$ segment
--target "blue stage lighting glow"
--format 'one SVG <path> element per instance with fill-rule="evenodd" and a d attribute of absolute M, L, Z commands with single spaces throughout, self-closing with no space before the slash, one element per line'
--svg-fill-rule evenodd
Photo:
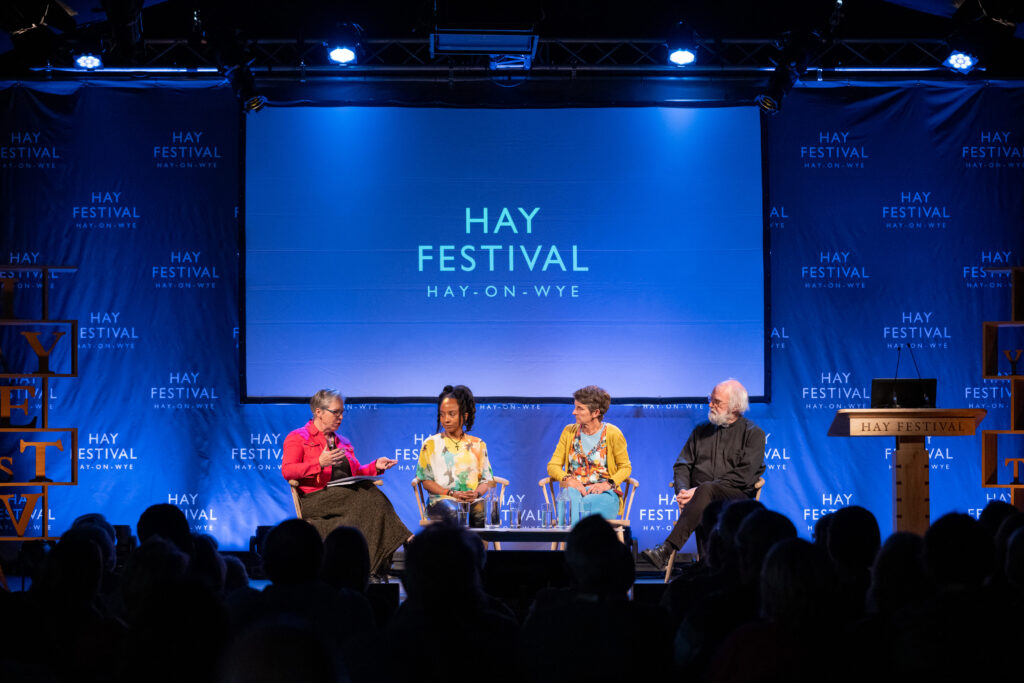
<path fill-rule="evenodd" d="M 696 61 L 696 56 L 693 51 L 686 49 L 676 49 L 669 54 L 669 61 L 676 66 L 684 66 L 692 64 Z"/>
<path fill-rule="evenodd" d="M 974 56 L 961 51 L 953 51 L 943 63 L 943 66 L 963 74 L 969 73 L 978 64 L 978 59 Z"/>
<path fill-rule="evenodd" d="M 87 70 L 95 70 L 103 67 L 103 62 L 98 56 L 91 54 L 83 54 L 75 56 L 74 61 L 77 68 Z"/>
<path fill-rule="evenodd" d="M 347 47 L 334 47 L 329 50 L 328 56 L 331 61 L 338 64 L 346 64 L 354 62 L 356 58 L 355 52 L 351 49 Z"/>

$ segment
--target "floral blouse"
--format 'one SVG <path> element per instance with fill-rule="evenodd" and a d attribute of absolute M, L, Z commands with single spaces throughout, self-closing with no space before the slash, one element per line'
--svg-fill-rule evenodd
<path fill-rule="evenodd" d="M 415 478 L 422 480 L 431 480 L 446 489 L 453 489 L 457 491 L 468 491 L 475 490 L 481 482 L 494 480 L 485 442 L 478 437 L 467 435 L 458 442 L 439 433 L 430 437 L 424 442 L 419 457 Z M 432 504 L 448 496 L 434 494 L 429 494 L 428 504 Z"/>
<path fill-rule="evenodd" d="M 584 485 L 588 485 L 606 481 L 610 483 L 616 492 L 620 493 L 607 469 L 607 448 L 606 427 L 602 426 L 600 436 L 594 446 L 585 453 L 583 449 L 582 438 L 582 430 L 577 430 L 572 442 L 567 470 L 568 474 L 576 478 Z"/>

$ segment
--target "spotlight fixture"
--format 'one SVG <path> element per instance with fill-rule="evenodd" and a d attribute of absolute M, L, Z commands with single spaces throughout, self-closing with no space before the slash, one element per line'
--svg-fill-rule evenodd
<path fill-rule="evenodd" d="M 362 51 L 363 29 L 357 24 L 342 23 L 336 27 L 331 38 L 323 43 L 326 50 L 329 63 L 340 65 L 356 64 Z"/>
<path fill-rule="evenodd" d="M 103 60 L 98 56 L 91 53 L 84 53 L 73 56 L 73 60 L 76 68 L 83 70 L 91 71 L 103 68 Z"/>
<path fill-rule="evenodd" d="M 780 53 L 775 69 L 769 78 L 766 89 L 756 97 L 755 101 L 763 114 L 777 114 L 781 109 L 782 100 L 807 69 L 813 53 L 819 53 L 822 45 L 822 39 L 816 31 L 803 31 L 796 33 L 788 33 L 783 36 L 778 45 Z"/>
<path fill-rule="evenodd" d="M 958 50 L 953 50 L 942 64 L 944 67 L 962 74 L 966 74 L 973 70 L 978 63 L 978 58 L 971 54 Z"/>
<path fill-rule="evenodd" d="M 242 104 L 242 109 L 244 113 L 257 112 L 265 106 L 267 98 L 257 92 L 254 78 L 247 63 L 227 68 L 225 74 L 236 96 Z"/>
<path fill-rule="evenodd" d="M 697 57 L 697 42 L 695 33 L 682 22 L 678 22 L 671 32 L 666 42 L 669 63 L 675 66 L 681 67 L 695 64 Z"/>

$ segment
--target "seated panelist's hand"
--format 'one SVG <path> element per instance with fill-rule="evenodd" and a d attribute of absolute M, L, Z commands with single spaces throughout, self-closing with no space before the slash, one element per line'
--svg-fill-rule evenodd
<path fill-rule="evenodd" d="M 476 499 L 477 495 L 475 491 L 452 491 L 453 498 L 459 502 L 472 502 Z"/>
<path fill-rule="evenodd" d="M 567 487 L 575 489 L 581 493 L 585 495 L 587 491 L 583 485 L 579 480 L 574 477 L 570 477 L 564 482 Z"/>
<path fill-rule="evenodd" d="M 333 449 L 325 449 L 321 454 L 319 458 L 319 462 L 322 467 L 334 466 L 340 463 L 345 458 L 343 451 L 339 448 L 335 448 Z"/>
<path fill-rule="evenodd" d="M 694 487 L 689 489 L 682 489 L 676 496 L 676 500 L 680 507 L 681 507 L 687 504 L 693 496 L 695 489 Z"/>
<path fill-rule="evenodd" d="M 397 459 L 392 459 L 385 457 L 381 457 L 376 460 L 376 467 L 379 473 L 391 468 L 397 463 Z"/>
<path fill-rule="evenodd" d="M 590 495 L 603 493 L 612 489 L 612 487 L 609 483 L 605 482 L 599 482 L 586 487 L 586 493 Z"/>

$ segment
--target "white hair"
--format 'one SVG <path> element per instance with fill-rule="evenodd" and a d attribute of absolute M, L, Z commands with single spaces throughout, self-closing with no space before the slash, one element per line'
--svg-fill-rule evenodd
<path fill-rule="evenodd" d="M 747 391 L 741 383 L 733 378 L 730 378 L 722 383 L 727 389 L 729 393 L 729 412 L 739 415 L 742 415 L 749 410 L 749 396 Z"/>

